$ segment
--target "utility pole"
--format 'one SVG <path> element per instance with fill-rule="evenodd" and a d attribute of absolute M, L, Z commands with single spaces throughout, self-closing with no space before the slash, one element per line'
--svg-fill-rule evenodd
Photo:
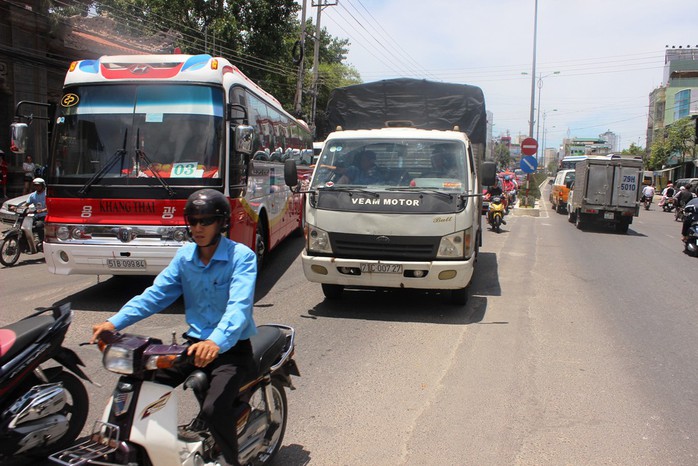
<path fill-rule="evenodd" d="M 321 13 L 323 8 L 329 6 L 336 6 L 339 1 L 323 0 L 312 1 L 312 6 L 317 8 L 316 31 L 315 36 L 314 59 L 313 74 L 312 97 L 313 98 L 312 102 L 311 125 L 315 131 L 316 112 L 317 104 L 317 92 L 319 73 L 319 54 L 321 30 Z"/>
<path fill-rule="evenodd" d="M 301 115 L 302 109 L 302 95 L 304 79 L 304 61 L 305 39 L 307 0 L 303 0 L 302 9 L 301 31 L 299 43 L 300 48 L 299 53 L 300 62 L 298 66 L 298 77 L 295 97 L 294 102 L 294 109 L 297 116 Z"/>
<path fill-rule="evenodd" d="M 535 0 L 534 21 L 533 50 L 533 58 L 531 76 L 531 100 L 530 105 L 529 128 L 529 137 L 533 137 L 534 114 L 535 98 L 536 74 L 536 60 L 537 38 L 537 20 L 538 0 Z"/>

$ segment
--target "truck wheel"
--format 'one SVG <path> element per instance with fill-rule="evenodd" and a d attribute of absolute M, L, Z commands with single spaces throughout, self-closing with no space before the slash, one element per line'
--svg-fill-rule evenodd
<path fill-rule="evenodd" d="M 575 224 L 577 229 L 582 230 L 583 230 L 585 224 L 583 221 L 583 215 L 581 212 L 577 211 L 575 217 Z"/>
<path fill-rule="evenodd" d="M 575 223 L 576 221 L 576 214 L 571 207 L 571 206 L 568 205 L 567 209 L 567 217 L 569 222 L 571 223 Z"/>
<path fill-rule="evenodd" d="M 344 287 L 343 285 L 329 284 L 322 284 L 322 291 L 326 298 L 331 300 L 338 299 L 341 295 L 343 291 Z"/>
<path fill-rule="evenodd" d="M 630 223 L 628 222 L 623 221 L 621 222 L 616 224 L 615 227 L 616 232 L 621 233 L 626 233 L 628 232 Z"/>
<path fill-rule="evenodd" d="M 450 296 L 450 300 L 451 304 L 458 305 L 463 305 L 467 304 L 468 298 L 468 287 L 463 288 L 451 290 Z"/>

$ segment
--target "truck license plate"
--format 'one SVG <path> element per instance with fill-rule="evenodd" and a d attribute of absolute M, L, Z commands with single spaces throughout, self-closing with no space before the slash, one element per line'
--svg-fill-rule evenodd
<path fill-rule="evenodd" d="M 614 212 L 605 212 L 604 215 L 604 219 L 608 219 L 610 220 L 614 219 Z"/>
<path fill-rule="evenodd" d="M 360 267 L 361 272 L 374 273 L 402 273 L 402 265 L 398 264 L 362 263 Z"/>
<path fill-rule="evenodd" d="M 123 269 L 146 270 L 146 261 L 141 259 L 107 259 L 107 264 L 108 268 L 113 269 Z"/>

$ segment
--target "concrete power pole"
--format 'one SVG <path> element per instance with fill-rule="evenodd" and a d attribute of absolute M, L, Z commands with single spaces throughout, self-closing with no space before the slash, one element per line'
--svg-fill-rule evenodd
<path fill-rule="evenodd" d="M 315 35 L 314 60 L 313 73 L 312 98 L 313 98 L 312 103 L 311 124 L 313 128 L 315 132 L 315 124 L 316 118 L 318 78 L 319 78 L 319 54 L 321 30 L 321 12 L 324 7 L 337 5 L 338 0 L 333 1 L 327 0 L 317 0 L 317 4 L 314 0 L 312 6 L 317 6 L 316 32 Z"/>
<path fill-rule="evenodd" d="M 302 9 L 302 16 L 300 40 L 300 49 L 299 53 L 300 60 L 298 72 L 298 78 L 296 92 L 294 102 L 294 109 L 297 117 L 302 113 L 302 95 L 304 79 L 304 56 L 306 20 L 306 12 L 307 0 L 303 0 Z"/>

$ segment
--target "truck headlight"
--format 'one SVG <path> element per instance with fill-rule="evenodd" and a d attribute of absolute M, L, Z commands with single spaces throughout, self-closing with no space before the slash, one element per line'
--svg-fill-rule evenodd
<path fill-rule="evenodd" d="M 437 258 L 444 259 L 460 259 L 464 257 L 465 235 L 464 230 L 456 233 L 442 237 L 439 246 L 437 254 Z"/>
<path fill-rule="evenodd" d="M 308 251 L 318 253 L 332 253 L 332 249 L 330 244 L 328 232 L 315 227 L 308 225 Z"/>

